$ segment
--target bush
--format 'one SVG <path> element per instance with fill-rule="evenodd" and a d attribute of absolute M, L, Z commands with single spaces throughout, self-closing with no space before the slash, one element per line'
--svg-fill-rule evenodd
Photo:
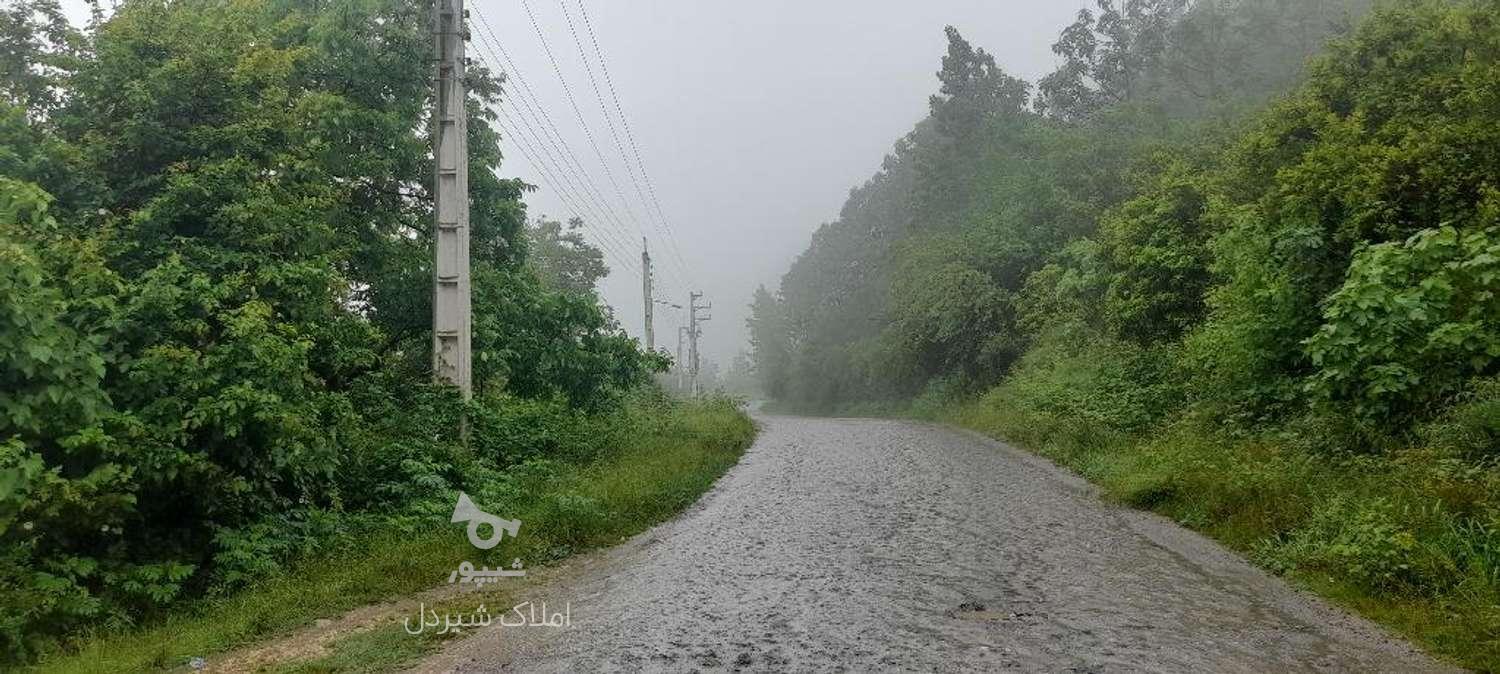
<path fill-rule="evenodd" d="M 1291 533 L 1285 540 L 1268 542 L 1261 551 L 1261 557 L 1282 572 L 1303 568 L 1323 571 L 1374 591 L 1383 591 L 1420 584 L 1422 580 L 1413 559 L 1419 549 L 1418 537 L 1408 525 L 1409 515 L 1392 502 L 1382 498 L 1360 501 L 1347 497 L 1334 497 L 1314 510 L 1309 521 Z"/>
<path fill-rule="evenodd" d="M 1172 165 L 1151 189 L 1114 210 L 1100 223 L 1104 257 L 1109 264 L 1108 287 L 1101 309 L 1112 332 L 1121 338 L 1146 343 L 1176 339 L 1201 320 L 1205 311 L 1205 296 L 1210 285 L 1208 241 L 1213 229 L 1204 221 L 1209 200 L 1201 178 L 1192 175 L 1188 166 Z"/>
<path fill-rule="evenodd" d="M 1176 372 L 1174 350 L 1166 347 L 1143 347 L 1102 337 L 1091 337 L 1059 330 L 1044 336 L 1018 365 L 1012 376 L 1002 387 L 1010 392 L 1009 397 L 1013 404 L 1060 419 L 1075 419 L 1079 423 L 1122 432 L 1139 431 L 1155 423 L 1183 403 L 1182 382 Z"/>
<path fill-rule="evenodd" d="M 1378 244 L 1356 253 L 1344 285 L 1325 302 L 1323 328 L 1305 343 L 1316 370 L 1308 388 L 1326 400 L 1349 401 L 1361 414 L 1398 423 L 1454 395 L 1471 376 L 1495 372 L 1500 355 L 1500 227 L 1466 231 L 1447 226 L 1421 231 L 1401 243 Z"/>
<path fill-rule="evenodd" d="M 507 396 L 495 396 L 471 407 L 470 426 L 470 445 L 474 451 L 496 466 L 507 466 L 540 457 L 564 458 L 578 460 L 590 458 L 596 449 L 594 444 L 607 439 L 592 437 L 591 417 L 568 405 L 565 400 L 555 399 L 531 400 Z"/>
<path fill-rule="evenodd" d="M 172 606 L 275 576 L 300 556 L 325 552 L 372 526 L 406 527 L 461 489 L 485 484 L 508 465 L 538 456 L 587 458 L 589 435 L 665 362 L 624 335 L 594 295 L 547 287 L 527 265 L 521 183 L 497 177 L 498 138 L 481 110 L 498 100 L 498 83 L 485 71 L 474 72 L 470 179 L 476 404 L 470 408 L 473 452 L 455 431 L 464 408 L 454 392 L 431 386 L 431 267 L 430 206 L 411 191 L 431 177 L 427 129 L 430 41 L 422 2 L 340 0 L 316 8 L 273 2 L 124 2 L 61 60 L 45 53 L 63 24 L 53 2 L 4 9 L 12 71 L 27 73 L 55 105 L 17 110 L 32 99 L 0 102 L 0 162 L 47 184 L 0 178 L 0 558 L 0 661 L 26 660 L 81 628 L 151 620 Z"/>
<path fill-rule="evenodd" d="M 1419 430 L 1419 436 L 1430 445 L 1450 452 L 1473 462 L 1493 465 L 1500 461 L 1500 379 L 1492 377 L 1471 382 L 1467 391 L 1456 398 L 1452 407 L 1437 419 L 1422 425 Z"/>

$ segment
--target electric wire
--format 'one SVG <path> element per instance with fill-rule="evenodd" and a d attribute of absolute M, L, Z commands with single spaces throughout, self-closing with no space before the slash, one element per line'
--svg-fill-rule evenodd
<path fill-rule="evenodd" d="M 638 180 L 636 176 L 636 170 L 626 152 L 614 119 L 604 99 L 592 66 L 565 0 L 556 0 L 562 12 L 564 21 L 576 49 L 599 108 L 600 114 L 604 118 L 613 145 L 627 171 L 627 175 L 637 197 L 646 214 L 647 221 L 651 223 L 659 236 L 663 239 L 670 240 L 659 217 L 653 217 L 651 206 L 641 185 L 644 175 Z M 668 273 L 676 277 L 679 283 L 684 282 L 683 272 L 669 263 L 665 268 Z M 621 127 L 626 124 L 621 106 L 616 105 L 616 112 L 621 116 Z M 670 258 L 670 248 L 663 246 Z"/>
<path fill-rule="evenodd" d="M 506 67 L 504 71 L 520 84 L 520 89 L 513 90 L 514 98 L 511 102 L 512 109 L 521 120 L 537 119 L 542 132 L 535 135 L 546 137 L 546 143 L 538 142 L 539 150 L 562 166 L 561 177 L 581 195 L 579 202 L 591 205 L 599 217 L 595 220 L 593 229 L 602 233 L 613 227 L 620 234 L 617 240 L 634 238 L 630 229 L 614 211 L 565 140 L 533 89 L 482 13 L 476 7 L 474 12 L 491 43 L 499 52 Z M 545 152 L 548 144 L 554 152 Z M 515 100 L 521 101 L 522 106 L 514 105 Z M 492 60 L 495 52 L 490 51 Z M 488 47 L 481 43 L 488 52 Z"/>
<path fill-rule="evenodd" d="M 647 185 L 647 189 L 659 220 L 666 229 L 667 239 L 675 258 L 687 276 L 694 276 L 677 246 L 675 233 L 669 220 L 662 209 L 652 180 L 646 168 L 627 117 L 624 112 L 603 51 L 600 46 L 583 0 L 577 0 L 579 12 L 599 62 L 608 89 L 640 172 Z"/>
<path fill-rule="evenodd" d="M 562 187 L 547 163 L 539 159 L 536 150 L 531 147 L 513 119 L 503 106 L 498 105 L 491 108 L 504 117 L 505 122 L 501 122 L 498 117 L 494 121 L 507 136 L 515 141 L 514 145 L 528 161 L 541 175 L 540 179 L 547 183 L 557 194 L 566 207 L 576 215 L 585 213 L 576 204 L 574 198 Z M 630 256 L 622 253 L 617 240 L 600 238 L 601 249 L 612 256 L 615 262 L 638 276 L 633 265 L 628 263 Z M 476 53 L 481 63 L 494 72 L 500 72 L 484 59 L 483 55 Z M 535 131 L 528 128 L 535 138 Z"/>
<path fill-rule="evenodd" d="M 563 89 L 566 98 L 588 142 L 622 206 L 627 217 L 644 236 L 645 232 L 614 176 L 608 162 L 599 148 L 591 129 L 585 120 L 573 94 L 542 30 L 527 0 L 521 0 L 521 5 L 526 14 L 548 60 Z"/>

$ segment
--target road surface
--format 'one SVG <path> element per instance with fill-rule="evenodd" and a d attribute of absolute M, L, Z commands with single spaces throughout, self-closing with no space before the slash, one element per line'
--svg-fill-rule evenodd
<path fill-rule="evenodd" d="M 723 671 L 1021 671 L 1094 672 L 1445 671 L 1445 667 L 1372 625 L 1289 588 L 1215 544 L 1158 517 L 1102 503 L 1087 483 L 1031 455 L 962 431 L 900 421 L 761 417 L 762 433 L 745 457 L 695 506 L 678 518 L 613 549 L 576 560 L 525 593 L 530 601 L 570 606 L 570 627 L 493 627 L 452 643 L 419 669 L 432 672 Z"/>

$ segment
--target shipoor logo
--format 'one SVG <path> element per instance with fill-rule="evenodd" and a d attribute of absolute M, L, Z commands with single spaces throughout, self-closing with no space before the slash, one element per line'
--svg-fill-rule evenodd
<path fill-rule="evenodd" d="M 467 523 L 466 532 L 469 541 L 476 549 L 485 550 L 495 548 L 508 533 L 511 538 L 517 538 L 521 524 L 520 520 L 508 520 L 481 510 L 467 494 L 461 492 L 458 496 L 450 521 L 454 523 Z M 428 608 L 424 602 L 419 607 L 415 622 L 409 616 L 403 619 L 403 625 L 408 634 L 417 635 L 430 628 L 441 628 L 436 634 L 458 634 L 465 628 L 490 627 L 495 619 L 482 604 L 470 615 L 448 613 L 440 618 L 435 608 Z M 529 601 L 512 607 L 510 613 L 499 618 L 499 624 L 508 627 L 567 627 L 571 625 L 571 602 L 566 602 L 562 612 L 548 612 L 546 602 L 536 605 Z M 520 577 L 525 575 L 521 561 L 517 557 L 508 567 L 475 567 L 470 561 L 463 561 L 449 576 L 448 583 L 464 583 L 480 586 L 507 577 Z M 483 529 L 486 524 L 488 528 L 487 536 Z"/>
<path fill-rule="evenodd" d="M 496 547 L 507 532 L 513 539 L 517 537 L 521 522 L 517 520 L 507 520 L 487 513 L 479 509 L 465 493 L 460 492 L 451 520 L 452 523 L 467 522 L 467 537 L 471 544 L 477 548 L 486 550 Z M 487 538 L 480 535 L 480 527 L 486 524 L 490 525 L 490 534 Z"/>
<path fill-rule="evenodd" d="M 454 523 L 467 523 L 466 533 L 469 541 L 476 549 L 487 550 L 495 548 L 508 533 L 513 538 L 517 537 L 522 523 L 518 520 L 509 520 L 488 513 L 478 508 L 467 494 L 460 492 L 450 521 Z M 449 583 L 472 583 L 478 585 L 495 582 L 501 577 L 520 577 L 525 575 L 521 561 L 515 558 L 508 569 L 503 566 L 492 569 L 488 567 L 477 567 L 469 561 L 464 561 L 449 575 Z M 488 525 L 488 535 L 484 535 L 482 528 Z"/>

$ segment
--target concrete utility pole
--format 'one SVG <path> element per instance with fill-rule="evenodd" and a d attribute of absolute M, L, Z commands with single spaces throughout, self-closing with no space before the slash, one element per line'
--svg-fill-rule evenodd
<path fill-rule="evenodd" d="M 683 360 L 684 337 L 688 329 L 686 326 L 679 326 L 677 332 L 676 364 L 677 374 L 677 388 L 680 392 L 686 390 L 686 364 Z"/>
<path fill-rule="evenodd" d="M 468 168 L 464 43 L 468 36 L 462 0 L 434 0 L 434 32 L 437 56 L 435 123 L 434 134 L 435 179 L 434 183 L 435 231 L 433 310 L 433 368 L 435 381 L 456 385 L 466 400 L 472 396 L 471 367 L 471 306 L 470 291 Z"/>
<path fill-rule="evenodd" d="M 700 362 L 698 344 L 698 339 L 701 335 L 701 331 L 698 327 L 699 323 L 711 320 L 711 316 L 699 316 L 698 311 L 712 309 L 711 305 L 698 306 L 697 301 L 704 295 L 700 292 L 690 292 L 689 314 L 689 327 L 688 332 L 690 344 L 690 365 L 691 393 L 695 398 L 701 393 L 698 380 L 700 369 Z"/>
<path fill-rule="evenodd" d="M 654 319 L 653 315 L 654 309 L 652 297 L 652 265 L 647 242 L 643 236 L 642 263 L 643 297 L 644 301 L 644 332 L 647 350 L 652 353 L 655 349 L 654 334 Z"/>

